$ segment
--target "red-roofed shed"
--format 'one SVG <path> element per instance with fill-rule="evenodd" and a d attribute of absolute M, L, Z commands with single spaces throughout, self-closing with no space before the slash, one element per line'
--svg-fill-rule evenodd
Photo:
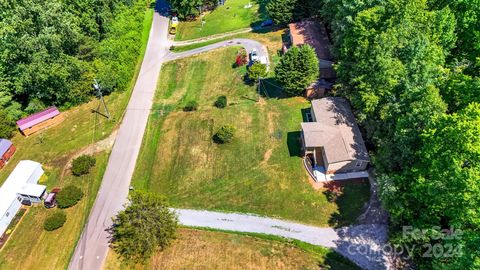
<path fill-rule="evenodd" d="M 0 169 L 4 167 L 4 166 L 9 160 L 12 157 L 16 150 L 15 146 L 12 143 L 12 142 L 6 139 L 0 139 Z"/>
<path fill-rule="evenodd" d="M 27 117 L 17 121 L 18 126 L 23 135 L 28 136 L 34 133 L 49 127 L 62 121 L 63 117 L 57 108 L 53 106 L 53 107 L 48 108 L 44 111 L 38 112 Z"/>

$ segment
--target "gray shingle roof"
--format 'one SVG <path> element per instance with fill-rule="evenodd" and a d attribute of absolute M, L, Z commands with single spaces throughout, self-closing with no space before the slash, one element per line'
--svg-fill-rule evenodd
<path fill-rule="evenodd" d="M 360 160 L 369 161 L 368 153 L 354 116 L 348 103 L 345 99 L 337 97 L 326 97 L 328 98 L 317 99 L 312 101 L 312 110 L 315 116 L 316 122 L 302 123 L 302 128 L 304 135 L 305 147 L 324 147 L 326 157 L 329 163 L 351 160 Z"/>

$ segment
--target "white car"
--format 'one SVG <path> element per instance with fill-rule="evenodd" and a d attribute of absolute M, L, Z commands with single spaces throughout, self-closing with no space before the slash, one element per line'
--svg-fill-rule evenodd
<path fill-rule="evenodd" d="M 179 22 L 178 17 L 172 17 L 171 21 L 171 25 L 172 27 L 176 27 L 177 26 Z"/>
<path fill-rule="evenodd" d="M 250 54 L 250 58 L 251 62 L 259 61 L 259 59 L 260 59 L 256 49 L 253 49 Z"/>

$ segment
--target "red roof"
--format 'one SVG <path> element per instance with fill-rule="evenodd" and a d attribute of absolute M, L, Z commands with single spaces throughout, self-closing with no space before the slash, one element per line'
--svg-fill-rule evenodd
<path fill-rule="evenodd" d="M 49 119 L 59 115 L 60 113 L 58 109 L 56 107 L 52 106 L 43 111 L 35 113 L 25 118 L 21 119 L 16 122 L 21 131 L 36 125 Z"/>

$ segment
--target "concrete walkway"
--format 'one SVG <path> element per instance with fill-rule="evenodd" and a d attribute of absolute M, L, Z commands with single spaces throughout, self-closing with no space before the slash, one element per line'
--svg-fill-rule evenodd
<path fill-rule="evenodd" d="M 380 224 L 368 224 L 345 227 L 337 229 L 316 227 L 272 218 L 258 216 L 249 214 L 227 213 L 199 210 L 175 209 L 178 215 L 180 223 L 185 226 L 202 227 L 231 231 L 258 233 L 274 235 L 298 240 L 315 245 L 332 248 L 364 269 L 375 270 L 391 269 L 389 261 L 389 257 L 382 249 L 387 242 L 387 226 Z"/>
<path fill-rule="evenodd" d="M 107 230 L 112 224 L 112 219 L 123 206 L 127 199 L 130 182 L 132 176 L 150 112 L 163 57 L 167 54 L 169 46 L 167 37 L 169 19 L 155 12 L 147 48 L 138 78 L 131 97 L 112 150 L 100 189 L 88 220 L 69 265 L 69 269 L 76 270 L 93 270 L 102 269 L 109 247 L 110 234 Z M 158 11 L 158 5 L 165 6 L 166 2 L 158 0 L 157 7 Z"/>

